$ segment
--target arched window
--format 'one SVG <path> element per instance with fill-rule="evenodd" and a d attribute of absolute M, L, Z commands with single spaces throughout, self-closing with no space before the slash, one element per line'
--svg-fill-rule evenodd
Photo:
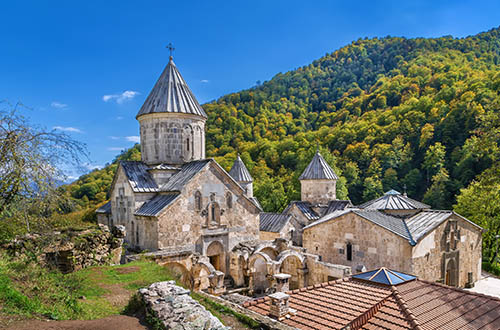
<path fill-rule="evenodd" d="M 188 137 L 186 140 L 186 149 L 188 152 L 189 154 L 190 148 L 190 140 Z"/>
<path fill-rule="evenodd" d="M 196 211 L 200 211 L 202 208 L 202 198 L 201 193 L 200 191 L 196 191 L 195 194 L 195 209 Z"/>
<path fill-rule="evenodd" d="M 227 208 L 230 209 L 232 208 L 233 204 L 232 194 L 231 192 L 227 192 L 226 195 L 226 200 Z"/>

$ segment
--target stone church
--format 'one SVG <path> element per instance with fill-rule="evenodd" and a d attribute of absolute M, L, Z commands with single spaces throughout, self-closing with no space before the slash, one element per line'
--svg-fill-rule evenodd
<path fill-rule="evenodd" d="M 257 200 L 253 195 L 253 180 L 239 156 L 229 174 L 214 160 L 205 158 L 205 124 L 207 116 L 184 80 L 170 56 L 170 60 L 136 117 L 140 124 L 141 161 L 121 161 L 111 186 L 110 202 L 97 211 L 99 221 L 108 225 L 124 225 L 127 232 L 125 240 L 130 246 L 142 250 L 171 252 L 178 255 L 192 253 L 208 256 L 211 264 L 219 271 L 225 272 L 228 267 L 228 252 L 240 242 L 259 239 L 259 214 L 262 210 Z"/>

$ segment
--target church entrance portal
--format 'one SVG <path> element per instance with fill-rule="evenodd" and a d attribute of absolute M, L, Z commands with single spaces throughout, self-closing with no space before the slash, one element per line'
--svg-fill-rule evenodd
<path fill-rule="evenodd" d="M 210 244 L 207 249 L 206 254 L 209 258 L 210 262 L 214 267 L 216 270 L 221 271 L 225 273 L 225 255 L 223 246 L 220 242 L 216 241 L 215 241 L 211 243 Z"/>
<path fill-rule="evenodd" d="M 449 286 L 457 286 L 458 269 L 457 269 L 455 260 L 454 259 L 450 259 L 447 263 L 446 267 L 445 278 L 445 284 Z"/>

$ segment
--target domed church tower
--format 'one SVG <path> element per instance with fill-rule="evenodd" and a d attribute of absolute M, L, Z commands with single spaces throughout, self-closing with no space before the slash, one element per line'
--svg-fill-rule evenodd
<path fill-rule="evenodd" d="M 166 164 L 181 165 L 188 162 L 205 158 L 205 124 L 207 116 L 179 72 L 171 55 L 169 62 L 135 118 L 140 122 L 140 137 L 142 161 L 148 165 Z"/>

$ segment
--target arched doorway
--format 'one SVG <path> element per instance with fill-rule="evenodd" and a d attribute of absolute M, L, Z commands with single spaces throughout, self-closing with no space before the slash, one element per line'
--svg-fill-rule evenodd
<path fill-rule="evenodd" d="M 458 278 L 458 270 L 455 259 L 449 259 L 446 265 L 445 278 L 445 284 L 449 286 L 457 286 Z"/>
<path fill-rule="evenodd" d="M 190 287 L 191 285 L 191 277 L 189 272 L 185 266 L 179 263 L 175 262 L 170 262 L 163 265 L 167 268 L 169 272 L 173 277 L 184 285 Z"/>
<path fill-rule="evenodd" d="M 210 262 L 214 267 L 216 270 L 221 271 L 225 273 L 226 265 L 225 266 L 226 263 L 224 249 L 223 245 L 219 242 L 218 241 L 214 241 L 207 247 L 206 254 L 209 258 Z"/>
<path fill-rule="evenodd" d="M 253 289 L 258 293 L 263 293 L 265 290 L 269 285 L 267 278 L 267 266 L 266 261 L 263 257 L 260 257 L 256 258 L 253 264 L 254 271 L 253 276 Z"/>
<path fill-rule="evenodd" d="M 300 288 L 299 275 L 299 270 L 303 268 L 301 260 L 297 256 L 293 255 L 289 255 L 281 262 L 280 272 L 291 275 L 289 282 L 289 289 L 292 290 Z"/>

